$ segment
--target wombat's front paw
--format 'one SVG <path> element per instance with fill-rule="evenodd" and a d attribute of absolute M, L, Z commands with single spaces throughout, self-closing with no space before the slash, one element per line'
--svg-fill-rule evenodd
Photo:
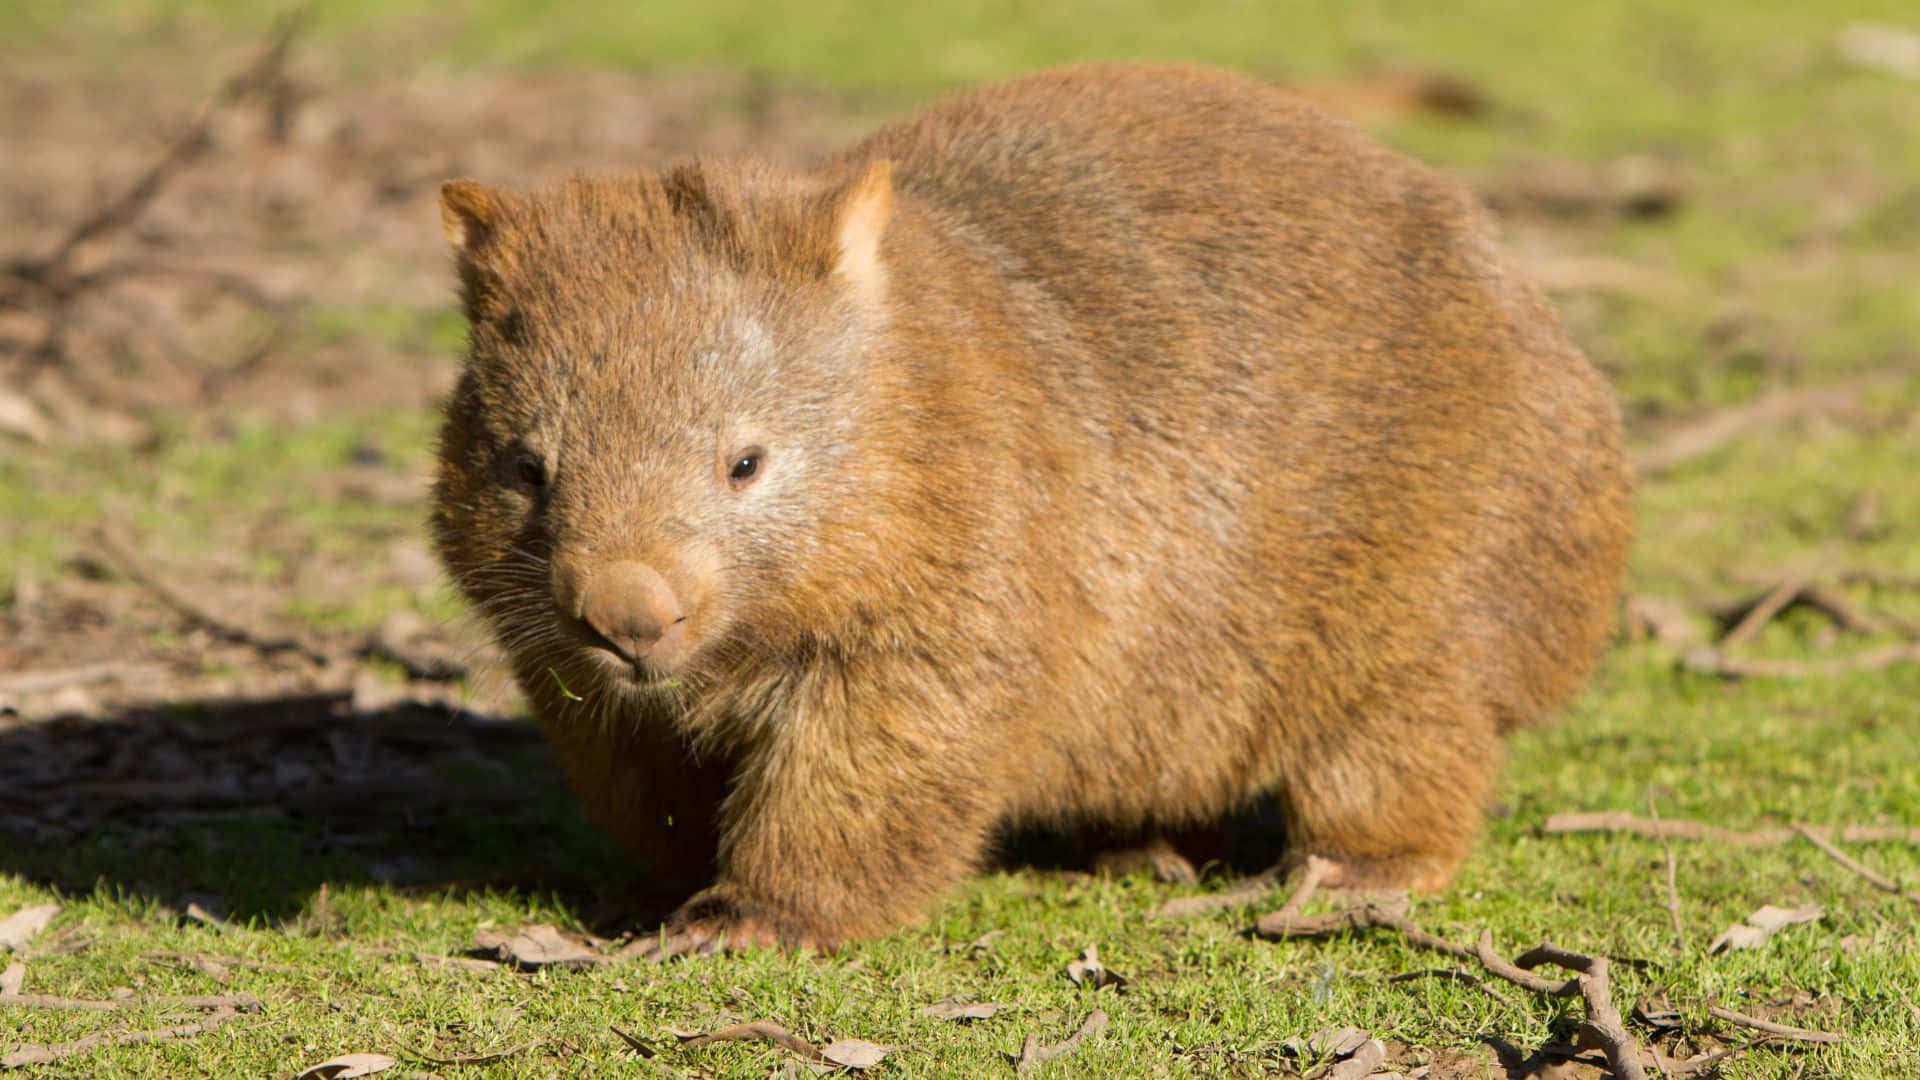
<path fill-rule="evenodd" d="M 777 921 L 750 902 L 738 900 L 716 889 L 710 889 L 687 901 L 666 923 L 656 935 L 635 943 L 637 955 L 653 960 L 690 955 L 711 955 L 724 951 L 785 947 L 812 950 L 818 946 L 810 936 L 782 930 Z"/>

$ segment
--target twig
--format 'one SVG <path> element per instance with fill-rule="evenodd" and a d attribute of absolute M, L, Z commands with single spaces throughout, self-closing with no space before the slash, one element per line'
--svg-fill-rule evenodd
<path fill-rule="evenodd" d="M 0 695 L 24 695 L 89 685 L 107 681 L 149 677 L 164 673 L 166 668 L 160 664 L 110 661 L 73 667 L 21 672 L 0 677 Z"/>
<path fill-rule="evenodd" d="M 103 1045 L 127 1045 L 151 1043 L 196 1036 L 213 1030 L 237 1017 L 241 1013 L 232 1009 L 220 1009 L 201 1021 L 165 1028 L 135 1031 L 102 1032 L 69 1042 L 52 1044 L 28 1044 L 0 1058 L 0 1068 L 15 1068 L 48 1063 L 91 1051 Z"/>
<path fill-rule="evenodd" d="M 1023 1072 L 1037 1064 L 1070 1054 L 1078 1049 L 1087 1040 L 1104 1030 L 1109 1018 L 1106 1012 L 1096 1009 L 1089 1013 L 1078 1029 L 1063 1042 L 1045 1047 L 1039 1043 L 1037 1035 L 1031 1034 L 1026 1036 L 1021 1050 L 1014 1062 L 1017 1071 Z"/>
<path fill-rule="evenodd" d="M 1677 865 L 1673 850 L 1657 811 L 1651 787 L 1647 793 L 1649 816 L 1656 835 L 1663 849 L 1666 871 L 1667 900 L 1666 905 L 1675 935 L 1675 951 L 1684 954 L 1686 950 L 1685 937 L 1679 896 L 1677 888 Z"/>
<path fill-rule="evenodd" d="M 165 603 L 220 637 L 237 643 L 244 644 L 264 653 L 294 652 L 320 666 L 330 665 L 339 659 L 291 635 L 265 630 L 213 612 L 163 580 L 110 529 L 102 528 L 96 531 L 97 542 L 111 563 L 132 581 L 144 587 Z"/>
<path fill-rule="evenodd" d="M 1789 607 L 1806 587 L 1806 581 L 1796 578 L 1789 578 L 1777 584 L 1757 601 L 1747 607 L 1737 622 L 1721 639 L 1718 647 L 1724 652 L 1730 652 L 1749 640 L 1777 615 Z"/>
<path fill-rule="evenodd" d="M 1793 831 L 1810 842 L 1836 862 L 1881 889 L 1906 898 L 1912 898 L 1901 885 L 1877 873 L 1851 857 L 1827 840 L 1803 824 L 1795 823 L 1791 826 Z"/>
<path fill-rule="evenodd" d="M 1701 1054 L 1676 1063 L 1677 1075 L 1687 1076 L 1700 1071 L 1715 1063 L 1724 1059 L 1751 1049 L 1751 1045 L 1726 1046 L 1709 1053 Z"/>
<path fill-rule="evenodd" d="M 1247 877 L 1213 893 L 1169 899 L 1154 911 L 1155 917 L 1176 918 L 1191 917 L 1243 906 L 1256 901 L 1270 892 L 1279 878 L 1279 868 L 1274 867 L 1255 875 Z"/>
<path fill-rule="evenodd" d="M 1851 568 L 1839 571 L 1838 580 L 1844 585 L 1864 585 L 1877 588 L 1898 589 L 1920 589 L 1920 575 L 1907 575 L 1891 573 L 1869 568 Z"/>
<path fill-rule="evenodd" d="M 1474 955 L 1483 968 L 1491 974 L 1525 989 L 1555 997 L 1571 997 L 1581 993 L 1581 984 L 1577 977 L 1558 982 L 1530 973 L 1527 953 L 1519 962 L 1509 962 L 1498 955 L 1493 946 L 1491 931 L 1483 929 L 1475 944 Z"/>
<path fill-rule="evenodd" d="M 406 1051 L 413 1060 L 436 1066 L 460 1066 L 490 1063 L 514 1056 L 541 1045 L 541 1040 L 536 1039 L 517 1044 L 498 1051 L 447 1057 L 438 1057 L 415 1050 Z M 614 1029 L 617 1034 L 621 1034 L 618 1029 Z"/>
<path fill-rule="evenodd" d="M 286 55 L 304 24 L 304 12 L 285 15 L 276 22 L 264 48 L 246 68 L 228 80 L 204 107 L 194 122 L 149 169 L 117 198 L 77 224 L 52 253 L 37 264 L 40 281 L 61 273 L 75 250 L 87 242 L 131 223 L 161 190 L 173 173 L 206 151 L 210 143 L 209 132 L 214 115 L 225 108 L 281 80 Z"/>
<path fill-rule="evenodd" d="M 1257 922 L 1254 933 L 1264 938 L 1313 937 L 1344 928 L 1388 927 L 1400 931 L 1410 944 L 1478 962 L 1488 974 L 1529 990 L 1554 996 L 1582 996 L 1588 1017 L 1581 1030 L 1605 1053 L 1615 1076 L 1628 1080 L 1645 1080 L 1641 1048 L 1626 1030 L 1617 1010 L 1611 1003 L 1607 959 L 1592 957 L 1543 942 L 1511 963 L 1498 955 L 1494 948 L 1490 930 L 1482 930 L 1472 949 L 1428 933 L 1404 918 L 1369 904 L 1324 916 L 1275 918 L 1283 913 L 1275 912 Z M 1559 983 L 1531 973 L 1526 967 L 1550 962 L 1581 974 Z"/>
<path fill-rule="evenodd" d="M 1511 1000 L 1491 987 L 1486 981 L 1468 972 L 1457 969 L 1441 968 L 1433 968 L 1399 973 L 1389 977 L 1387 981 L 1393 983 L 1407 982 L 1424 978 L 1436 978 L 1464 983 L 1474 986 L 1503 1006 L 1512 1006 Z"/>
<path fill-rule="evenodd" d="M 1656 476 L 1710 453 L 1734 439 L 1757 430 L 1815 414 L 1847 408 L 1858 400 L 1862 387 L 1856 383 L 1822 387 L 1785 389 L 1771 392 L 1741 406 L 1718 411 L 1674 430 L 1656 443 L 1631 455 L 1636 471 L 1643 477 Z"/>
<path fill-rule="evenodd" d="M 708 1033 L 683 1034 L 677 1031 L 673 1032 L 683 1046 L 697 1046 L 726 1041 L 755 1040 L 770 1042 L 814 1062 L 827 1062 L 824 1054 L 810 1042 L 793 1034 L 782 1026 L 768 1021 L 755 1021 L 737 1024 Z"/>
<path fill-rule="evenodd" d="M 262 1007 L 259 999 L 252 994 L 239 993 L 228 995 L 192 995 L 137 999 L 132 997 L 121 999 L 82 999 L 42 994 L 20 994 L 0 995 L 0 1006 L 79 1011 L 114 1011 L 135 1006 L 158 1005 L 170 1007 L 211 1010 L 232 1009 L 243 1012 L 256 1012 Z"/>
<path fill-rule="evenodd" d="M 1581 812 L 1550 815 L 1540 830 L 1545 834 L 1594 832 L 1635 834 L 1652 838 L 1667 837 L 1691 840 L 1709 840 L 1744 847 L 1769 847 L 1793 841 L 1797 835 L 1792 828 L 1736 830 L 1685 819 L 1664 819 L 1659 823 L 1624 812 Z M 1846 825 L 1834 827 L 1806 827 L 1844 843 L 1891 843 L 1920 844 L 1920 827 Z"/>
<path fill-rule="evenodd" d="M 1842 1034 L 1795 1027 L 1755 1018 L 1717 1005 L 1709 1005 L 1708 1010 L 1710 1015 L 1736 1025 L 1778 1037 L 1818 1043 L 1838 1043 L 1846 1040 Z"/>
<path fill-rule="evenodd" d="M 1726 678 L 1785 678 L 1789 679 L 1836 675 L 1858 672 L 1877 672 L 1899 664 L 1920 663 L 1920 642 L 1906 642 L 1886 646 L 1850 656 L 1811 661 L 1736 658 L 1712 648 L 1696 650 L 1683 658 L 1682 664 L 1690 670 Z"/>

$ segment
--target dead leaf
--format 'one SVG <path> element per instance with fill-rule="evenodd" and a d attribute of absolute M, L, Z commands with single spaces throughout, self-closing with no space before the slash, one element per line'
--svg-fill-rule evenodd
<path fill-rule="evenodd" d="M 922 1011 L 923 1015 L 939 1020 L 962 1022 L 990 1018 L 1004 1006 L 998 1003 L 962 1003 L 948 999 L 926 1006 Z"/>
<path fill-rule="evenodd" d="M 1359 1080 L 1372 1074 L 1374 1070 L 1385 1062 L 1387 1055 L 1386 1047 L 1381 1040 L 1369 1038 L 1353 1049 L 1350 1055 L 1335 1064 L 1322 1075 L 1322 1080 Z"/>
<path fill-rule="evenodd" d="M 1336 1029 L 1332 1028 L 1323 1029 L 1308 1038 L 1306 1042 L 1306 1047 L 1311 1057 L 1344 1058 L 1353 1054 L 1371 1038 L 1370 1030 L 1348 1026 Z"/>
<path fill-rule="evenodd" d="M 8 966 L 4 972 L 0 972 L 0 998 L 19 995 L 23 986 L 26 970 L 24 963 L 16 960 Z"/>
<path fill-rule="evenodd" d="M 1105 967 L 1099 959 L 1096 945 L 1090 944 L 1083 952 L 1080 958 L 1067 965 L 1066 974 L 1076 986 L 1090 986 L 1095 989 L 1107 986 L 1124 987 L 1129 979 Z"/>
<path fill-rule="evenodd" d="M 298 1074 L 293 1080 L 341 1080 L 372 1075 L 382 1072 L 397 1064 L 397 1060 L 389 1055 L 374 1053 L 353 1053 L 335 1057 L 309 1067 Z"/>
<path fill-rule="evenodd" d="M 960 953 L 977 951 L 984 952 L 991 951 L 996 941 L 1008 932 L 1005 928 L 987 931 L 972 941 L 964 944 L 952 944 L 947 947 L 947 951 L 951 953 Z"/>
<path fill-rule="evenodd" d="M 819 1051 L 828 1062 L 851 1069 L 862 1070 L 875 1066 L 895 1048 L 857 1039 L 841 1039 L 829 1043 Z"/>
<path fill-rule="evenodd" d="M 566 937 L 551 925 L 539 924 L 526 927 L 512 935 L 496 931 L 481 931 L 475 935 L 475 952 L 491 952 L 504 962 L 524 971 L 532 971 L 554 966 L 583 967 L 605 962 L 606 958 L 583 945 Z"/>
<path fill-rule="evenodd" d="M 1823 907 L 1816 903 L 1810 903 L 1790 911 L 1767 903 L 1745 918 L 1744 924 L 1737 924 L 1722 932 L 1710 945 L 1708 951 L 1710 955 L 1733 950 L 1759 948 L 1780 929 L 1798 923 L 1814 921 L 1823 915 Z"/>
<path fill-rule="evenodd" d="M 24 945 L 44 929 L 59 910 L 59 905 L 50 903 L 23 907 L 0 922 L 0 951 L 15 950 Z"/>
<path fill-rule="evenodd" d="M 615 1025 L 609 1024 L 609 1030 L 626 1043 L 628 1047 L 643 1058 L 651 1059 L 657 1055 L 657 1051 L 639 1038 Z"/>

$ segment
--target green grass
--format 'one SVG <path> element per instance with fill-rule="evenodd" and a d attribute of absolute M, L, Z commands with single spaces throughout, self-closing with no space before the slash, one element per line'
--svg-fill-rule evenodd
<path fill-rule="evenodd" d="M 1475 80 L 1503 109 L 1490 122 L 1395 121 L 1380 134 L 1419 155 L 1491 181 L 1514 163 L 1548 157 L 1598 167 L 1625 153 L 1655 155 L 1685 179 L 1683 209 L 1655 223 L 1549 226 L 1555 251 L 1624 258 L 1671 276 L 1675 289 L 1565 297 L 1569 321 L 1637 416 L 1734 404 L 1770 387 L 1886 372 L 1860 418 L 1786 427 L 1741 440 L 1642 488 L 1631 589 L 1689 599 L 1731 599 L 1779 569 L 1855 564 L 1920 575 L 1920 187 L 1920 117 L 1914 85 L 1840 64 L 1832 34 L 1850 20 L 1916 21 L 1910 2 L 1650 4 L 1182 3 L 864 5 L 720 0 L 701 5 L 476 3 L 459 7 L 345 0 L 319 6 L 314 49 L 358 79 L 471 68 L 607 66 L 646 73 L 729 64 L 866 102 L 896 103 L 1040 64 L 1100 56 L 1192 58 L 1309 79 L 1375 63 L 1447 70 Z M 1245 939 L 1238 915 L 1164 924 L 1146 914 L 1171 892 L 1142 879 L 1086 882 L 1030 871 L 996 872 L 967 885 L 920 926 L 816 960 L 775 954 L 531 976 L 442 971 L 412 957 L 458 951 L 479 926 L 586 920 L 578 898 L 534 892 L 412 894 L 372 882 L 365 854 L 285 824 L 179 831 L 159 845 L 111 831 L 70 850 L 16 850 L 0 880 L 0 911 L 59 894 L 66 907 L 50 936 L 92 936 L 89 950 L 29 957 L 29 990 L 88 996 L 216 992 L 213 980 L 141 958 L 159 950 L 239 955 L 295 970 L 235 969 L 229 989 L 258 993 L 268 1010 L 187 1042 L 102 1050 L 47 1075 L 270 1075 L 353 1049 L 468 1054 L 540 1038 L 541 1047 L 458 1075 L 769 1074 L 786 1058 L 760 1043 L 678 1049 L 665 1027 L 716 1028 L 727 1017 L 773 1019 L 814 1040 L 853 1036 L 902 1046 L 880 1071 L 890 1075 L 999 1075 L 1027 1031 L 1057 1042 L 1096 1004 L 1114 1017 L 1103 1037 L 1037 1075 L 1249 1075 L 1302 1067 L 1281 1045 L 1327 1024 L 1354 1024 L 1436 1055 L 1502 1043 L 1524 1054 L 1570 1036 L 1579 1006 L 1506 989 L 1507 1006 L 1457 982 L 1385 978 L 1444 964 L 1385 935 L 1273 944 Z M 1540 835 L 1547 814 L 1576 810 L 1658 811 L 1735 827 L 1788 822 L 1920 823 L 1919 669 L 1734 683 L 1681 672 L 1658 646 L 1619 645 L 1582 701 L 1554 725 L 1515 738 L 1496 816 L 1454 889 L 1415 908 L 1421 924 L 1457 940 L 1486 925 L 1509 952 L 1543 937 L 1612 956 L 1620 1005 L 1661 990 L 1697 1030 L 1725 1032 L 1703 1010 L 1813 993 L 1814 1008 L 1782 1018 L 1849 1033 L 1841 1047 L 1759 1050 L 1727 1062 L 1726 1076 L 1915 1076 L 1920 1024 L 1902 996 L 1920 989 L 1914 904 L 1870 888 L 1804 844 L 1752 850 L 1700 842 L 1675 845 L 1688 951 L 1672 951 L 1660 846 L 1643 838 Z M 430 451 L 430 416 L 371 410 L 296 428 L 184 418 L 148 448 L 78 447 L 0 457 L 0 567 L 54 574 L 85 523 L 113 516 L 175 560 L 238 550 L 261 521 L 301 534 L 329 560 L 376 559 L 384 543 L 421 533 L 418 509 L 316 496 L 358 445 L 378 444 L 393 469 L 418 469 Z M 183 41 L 241 53 L 267 17 L 253 4 L 102 0 L 80 7 L 0 5 L 0 52 L 65 48 L 77 59 L 178 65 Z M 401 838 L 437 874 L 580 872 L 611 888 L 623 865 L 556 790 L 528 791 L 529 817 Z M 384 307 L 314 313 L 315 335 L 455 344 L 451 317 Z M 1704 942 L 1760 905 L 1811 902 L 1827 913 L 1756 951 L 1704 957 Z M 364 625 L 419 596 L 371 589 L 351 597 L 291 594 L 282 613 L 318 623 Z M 0 1048 L 100 1031 L 103 1016 L 0 1008 Z M 1794 615 L 1769 628 L 1752 646 L 1766 656 L 1807 657 L 1869 647 L 1871 639 L 1823 641 L 1824 623 Z M 161 902 L 193 888 L 222 893 L 250 925 L 225 933 L 180 923 Z M 1089 942 L 1134 982 L 1120 992 L 1075 990 L 1061 970 Z M 927 1020 L 918 1009 L 952 995 L 1007 1003 L 1000 1016 L 967 1027 Z M 1920 881 L 1920 852 L 1882 844 L 1855 853 L 1897 880 Z M 1879 500 L 1884 535 L 1850 538 L 1842 520 L 1861 495 Z M 320 934 L 290 930 L 324 881 L 339 921 Z M 661 1049 L 654 1064 L 637 1061 L 605 1028 L 615 1022 Z M 1920 619 L 1916 594 L 1856 591 L 1854 597 Z M 271 544 L 246 574 L 267 583 L 286 570 Z M 1009 931 L 989 953 L 946 950 L 996 928 Z M 171 1023 L 149 1009 L 110 1022 Z"/>

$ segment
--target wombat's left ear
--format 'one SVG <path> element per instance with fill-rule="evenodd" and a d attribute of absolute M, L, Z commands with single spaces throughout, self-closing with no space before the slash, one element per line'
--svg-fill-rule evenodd
<path fill-rule="evenodd" d="M 885 275 L 879 256 L 880 244 L 891 215 L 893 192 L 890 160 L 878 159 L 868 163 L 857 176 L 833 195 L 834 234 L 837 251 L 836 272 L 858 291 L 872 298 L 884 293 Z"/>

